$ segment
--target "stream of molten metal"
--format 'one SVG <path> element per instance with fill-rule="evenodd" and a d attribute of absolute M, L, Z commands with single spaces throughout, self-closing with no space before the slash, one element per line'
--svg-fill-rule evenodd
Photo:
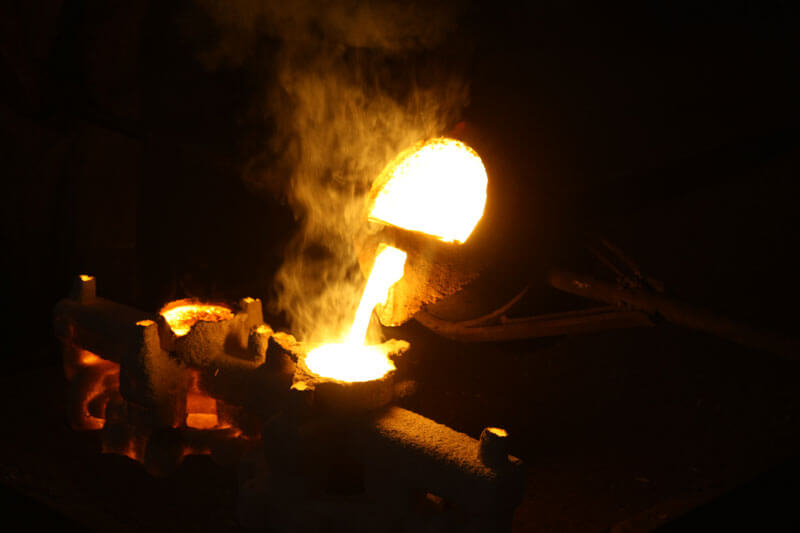
<path fill-rule="evenodd" d="M 368 216 L 370 220 L 428 234 L 447 242 L 465 242 L 483 215 L 488 179 L 483 163 L 477 153 L 462 142 L 447 138 L 436 138 L 421 143 L 399 154 L 384 170 L 376 181 L 374 200 Z M 366 381 L 378 379 L 395 367 L 381 347 L 365 345 L 365 339 L 372 312 L 376 305 L 386 302 L 391 286 L 402 278 L 407 253 L 387 245 L 377 256 L 359 305 L 351 330 L 344 343 L 325 344 L 309 352 L 305 360 L 309 369 L 318 375 L 345 381 Z"/>
<path fill-rule="evenodd" d="M 354 382 L 378 379 L 395 367 L 382 348 L 378 345 L 365 345 L 365 340 L 372 312 L 376 305 L 386 301 L 390 287 L 402 278 L 407 254 L 396 248 L 387 245 L 377 256 L 367 282 L 350 331 L 345 343 L 334 343 L 321 345 L 308 353 L 305 360 L 306 364 L 311 371 L 318 375 L 344 381 Z"/>
<path fill-rule="evenodd" d="M 367 282 L 347 340 L 348 344 L 364 344 L 372 312 L 375 306 L 386 301 L 390 287 L 402 278 L 407 256 L 406 252 L 387 245 L 376 257 L 374 265 Z"/>

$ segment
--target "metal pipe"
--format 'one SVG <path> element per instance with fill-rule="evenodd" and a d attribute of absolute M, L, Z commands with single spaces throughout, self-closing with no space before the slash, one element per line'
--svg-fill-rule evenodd
<path fill-rule="evenodd" d="M 550 274 L 549 281 L 552 286 L 560 290 L 594 300 L 660 317 L 669 322 L 730 340 L 739 344 L 778 355 L 787 360 L 800 360 L 800 345 L 797 340 L 786 338 L 772 332 L 760 330 L 654 292 L 638 288 L 626 288 L 587 276 L 563 271 L 555 271 Z"/>

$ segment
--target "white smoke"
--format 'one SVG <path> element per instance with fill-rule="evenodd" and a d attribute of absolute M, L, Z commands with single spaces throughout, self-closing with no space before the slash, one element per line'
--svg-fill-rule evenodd
<path fill-rule="evenodd" d="M 467 86 L 446 64 L 425 70 L 425 83 L 420 82 L 416 59 L 430 53 L 455 29 L 456 13 L 453 8 L 436 2 L 338 2 L 238 0 L 198 0 L 221 29 L 218 42 L 203 53 L 208 65 L 242 64 L 264 38 L 276 42 L 275 61 L 262 67 L 275 70 L 277 83 L 263 94 L 264 102 L 253 108 L 262 109 L 275 126 L 272 137 L 264 141 L 263 149 L 272 163 L 269 172 L 254 164 L 244 177 L 251 182 L 267 181 L 274 190 L 276 178 L 298 221 L 299 230 L 285 250 L 285 261 L 277 273 L 275 311 L 285 312 L 295 335 L 309 341 L 339 341 L 349 329 L 364 283 L 352 243 L 366 228 L 364 201 L 370 185 L 385 164 L 403 149 L 420 140 L 445 133 L 454 124 L 467 101 Z"/>

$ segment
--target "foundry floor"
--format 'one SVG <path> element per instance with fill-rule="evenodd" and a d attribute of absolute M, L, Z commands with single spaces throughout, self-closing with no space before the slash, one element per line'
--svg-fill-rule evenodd
<path fill-rule="evenodd" d="M 464 345 L 460 350 L 412 325 L 405 332 L 418 340 L 399 367 L 399 373 L 418 379 L 419 391 L 407 407 L 476 437 L 484 425 L 505 426 L 514 438 L 512 452 L 526 460 L 529 470 L 525 499 L 516 514 L 513 531 L 651 531 L 790 460 L 800 448 L 800 390 L 796 385 L 798 367 L 772 360 L 720 340 L 666 326 L 518 344 Z M 94 435 L 71 432 L 62 413 L 65 381 L 56 367 L 4 377 L 1 392 L 5 412 L 0 449 L 0 474 L 6 487 L 23 493 L 54 512 L 49 519 L 98 530 L 199 531 L 234 531 L 235 472 L 220 468 L 205 457 L 190 457 L 172 478 L 150 479 L 139 465 L 123 457 L 98 454 Z M 15 508 L 21 513 L 39 506 L 23 499 Z M 47 520 L 49 515 L 36 512 L 39 520 Z"/>

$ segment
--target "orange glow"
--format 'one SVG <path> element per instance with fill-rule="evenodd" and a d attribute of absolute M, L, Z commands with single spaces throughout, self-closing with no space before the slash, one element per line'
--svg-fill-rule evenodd
<path fill-rule="evenodd" d="M 490 427 L 486 429 L 493 434 L 499 437 L 507 437 L 508 435 L 507 431 L 505 429 L 493 427 Z"/>
<path fill-rule="evenodd" d="M 149 431 L 145 431 L 137 432 L 132 426 L 128 426 L 123 430 L 124 438 L 120 441 L 114 441 L 108 438 L 104 434 L 101 444 L 101 451 L 105 454 L 111 454 L 122 455 L 140 463 L 144 463 L 145 454 L 147 443 L 149 436 Z"/>
<path fill-rule="evenodd" d="M 185 422 L 187 427 L 206 430 L 211 429 L 219 429 L 223 427 L 231 427 L 221 425 L 218 414 L 217 405 L 217 401 L 212 397 L 202 391 L 199 386 L 199 375 L 196 371 L 192 371 L 190 384 L 186 399 L 186 417 Z"/>
<path fill-rule="evenodd" d="M 102 453 L 121 455 L 148 466 L 147 452 L 153 429 L 148 423 L 141 424 L 142 407 L 127 402 L 120 392 L 120 365 L 69 343 L 64 352 L 64 366 L 70 385 L 69 419 L 74 430 L 99 430 Z M 186 397 L 186 409 L 185 426 L 181 434 L 181 450 L 175 467 L 188 455 L 213 454 L 217 446 L 228 446 L 215 441 L 208 443 L 195 431 L 211 430 L 224 432 L 218 437 L 227 440 L 251 438 L 234 425 L 234 416 L 231 406 L 210 396 L 200 388 L 198 370 L 186 369 L 189 379 Z M 145 326 L 153 321 L 144 320 Z"/>
<path fill-rule="evenodd" d="M 191 329 L 199 321 L 211 322 L 233 319 L 233 313 L 230 308 L 220 305 L 198 303 L 191 300 L 179 300 L 166 305 L 160 312 L 176 336 L 183 336 L 189 333 Z"/>
<path fill-rule="evenodd" d="M 395 367 L 381 347 L 364 345 L 366 334 L 373 309 L 377 304 L 384 303 L 392 285 L 402 278 L 407 254 L 396 248 L 387 245 L 377 256 L 367 282 L 349 334 L 345 343 L 321 345 L 307 354 L 305 360 L 306 366 L 317 375 L 350 382 L 377 380 Z"/>
<path fill-rule="evenodd" d="M 79 276 L 81 280 L 81 281 L 86 282 L 90 281 L 95 278 L 94 277 L 90 275 L 87 275 L 83 274 Z"/>
<path fill-rule="evenodd" d="M 86 350 L 81 349 L 79 352 L 79 361 L 80 365 L 85 366 L 92 366 L 100 363 L 104 361 L 103 359 L 93 353 Z"/>
<path fill-rule="evenodd" d="M 376 182 L 377 193 L 369 215 L 370 220 L 432 235 L 446 242 L 465 242 L 482 216 L 485 207 L 488 178 L 483 164 L 477 153 L 462 142 L 447 138 L 436 138 L 421 143 L 403 152 L 388 165 Z"/>
<path fill-rule="evenodd" d="M 218 428 L 219 423 L 218 417 L 216 414 L 206 413 L 188 413 L 186 419 L 186 426 L 192 428 L 206 430 Z"/>
<path fill-rule="evenodd" d="M 74 358 L 71 363 L 64 362 L 71 380 L 77 379 L 77 385 L 74 389 L 78 395 L 75 399 L 78 408 L 72 414 L 71 422 L 75 429 L 88 430 L 95 430 L 102 429 L 105 424 L 105 410 L 110 397 L 119 390 L 119 372 L 120 368 L 118 364 L 104 359 L 91 352 L 76 347 L 73 352 Z"/>

